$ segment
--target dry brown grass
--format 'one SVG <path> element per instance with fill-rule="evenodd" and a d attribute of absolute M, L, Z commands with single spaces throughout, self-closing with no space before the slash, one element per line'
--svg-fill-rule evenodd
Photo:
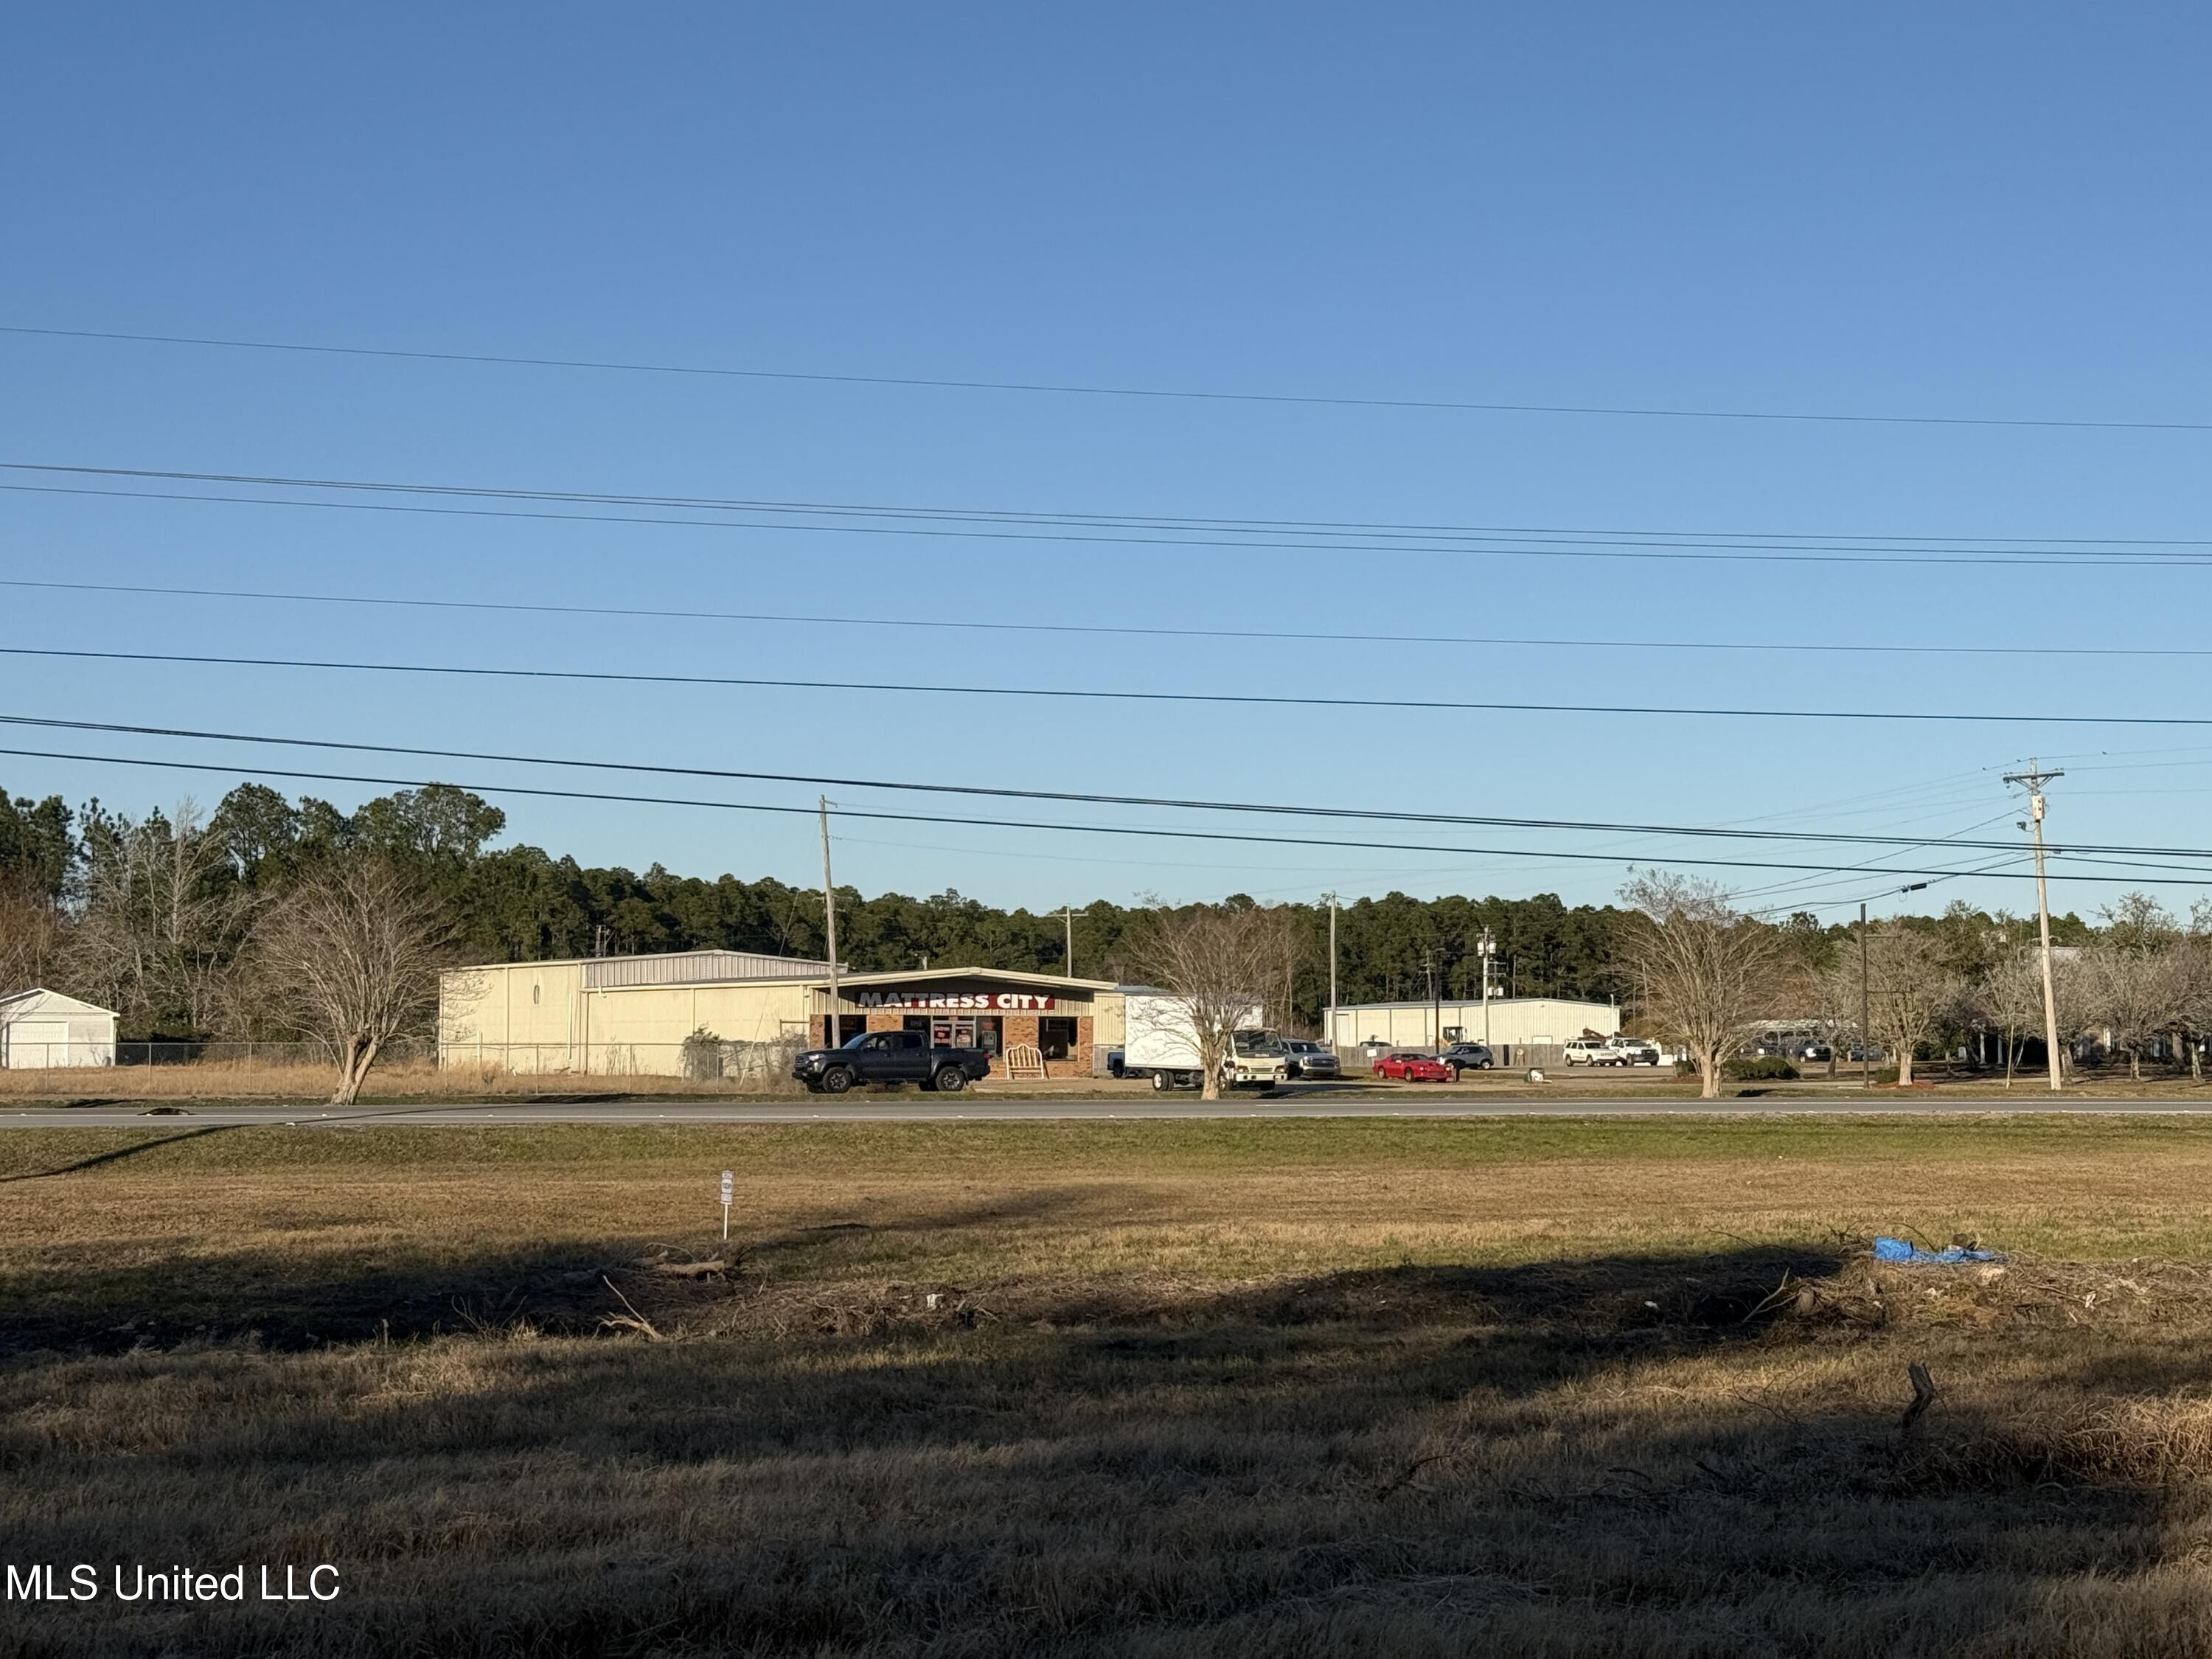
<path fill-rule="evenodd" d="M 335 1068 L 322 1066 L 240 1060 L 196 1060 L 156 1066 L 0 1069 L 0 1101 L 232 1099 L 325 1100 L 331 1095 Z M 446 1067 L 413 1064 L 375 1069 L 362 1092 L 362 1103 L 429 1099 L 603 1096 L 679 1096 L 717 1098 L 797 1093 L 798 1086 L 641 1074 L 525 1073 L 477 1066 Z"/>
<path fill-rule="evenodd" d="M 2106 1121 L 1983 1124 L 1267 1124 L 599 1131 L 237 1131 L 0 1137 L 0 1534 L 16 1560 L 336 1560 L 349 1588 L 337 1609 L 7 1609 L 0 1647 L 36 1653 L 904 1654 L 2184 1655 L 2212 1646 L 2212 1281 L 2204 1267 L 2212 1127 Z M 1854 1240 L 1905 1225 L 2024 1249 L 2002 1273 L 1875 1266 Z M 720 1251 L 710 1188 L 722 1166 L 739 1171 L 739 1243 Z M 1940 1391 L 1909 1433 L 1899 1427 L 1915 1360 Z"/>

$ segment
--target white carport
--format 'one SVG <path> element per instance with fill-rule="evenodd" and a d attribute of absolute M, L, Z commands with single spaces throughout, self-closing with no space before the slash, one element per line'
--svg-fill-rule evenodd
<path fill-rule="evenodd" d="M 115 1064 L 117 1013 L 47 989 L 36 988 L 0 999 L 0 1067 L 21 1069 L 62 1066 L 103 1066 Z"/>

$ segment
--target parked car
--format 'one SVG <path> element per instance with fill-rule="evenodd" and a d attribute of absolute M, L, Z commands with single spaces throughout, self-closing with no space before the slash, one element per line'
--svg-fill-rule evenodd
<path fill-rule="evenodd" d="M 1881 1048 L 1854 1042 L 1847 1050 L 1846 1058 L 1852 1062 L 1870 1062 L 1882 1060 L 1886 1056 Z"/>
<path fill-rule="evenodd" d="M 1792 1058 L 1808 1062 L 1826 1063 L 1833 1057 L 1833 1049 L 1827 1044 L 1816 1040 L 1809 1040 L 1798 1045 Z"/>
<path fill-rule="evenodd" d="M 1453 1071 L 1455 1077 L 1459 1071 L 1490 1069 L 1495 1066 L 1493 1053 L 1484 1044 L 1469 1042 L 1450 1044 L 1437 1058 Z"/>
<path fill-rule="evenodd" d="M 981 1049 L 930 1046 L 927 1033 L 904 1030 L 870 1032 L 857 1036 L 838 1048 L 805 1050 L 794 1057 L 793 1074 L 810 1092 L 842 1094 L 859 1084 L 915 1084 L 942 1092 L 955 1092 L 989 1074 L 990 1057 Z"/>
<path fill-rule="evenodd" d="M 1418 1052 L 1398 1050 L 1386 1053 L 1374 1061 L 1372 1070 L 1373 1076 L 1407 1081 L 1452 1081 L 1455 1075 L 1454 1070 L 1440 1059 Z"/>
<path fill-rule="evenodd" d="M 1607 1046 L 1620 1056 L 1619 1063 L 1624 1066 L 1659 1066 L 1664 1055 L 1658 1044 L 1647 1039 L 1615 1036 L 1607 1041 Z"/>
<path fill-rule="evenodd" d="M 1316 1041 L 1303 1039 L 1285 1039 L 1284 1045 L 1289 1058 L 1289 1075 L 1293 1078 L 1335 1079 L 1341 1075 L 1340 1063 L 1334 1051 Z"/>
<path fill-rule="evenodd" d="M 1563 1059 L 1566 1065 L 1614 1066 L 1626 1065 L 1628 1061 L 1604 1039 L 1577 1038 L 1571 1041 L 1564 1046 Z"/>

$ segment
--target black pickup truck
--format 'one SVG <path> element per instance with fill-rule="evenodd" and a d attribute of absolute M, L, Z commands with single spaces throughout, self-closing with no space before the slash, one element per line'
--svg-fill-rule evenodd
<path fill-rule="evenodd" d="M 853 1037 L 839 1048 L 804 1050 L 794 1060 L 793 1074 L 810 1092 L 841 1094 L 860 1084 L 915 1084 L 942 1092 L 956 1092 L 988 1074 L 990 1057 L 981 1049 L 930 1046 L 925 1033 L 915 1031 L 878 1031 Z"/>

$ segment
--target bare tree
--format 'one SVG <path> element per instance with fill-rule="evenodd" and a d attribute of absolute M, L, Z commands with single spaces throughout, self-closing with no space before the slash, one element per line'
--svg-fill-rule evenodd
<path fill-rule="evenodd" d="M 2187 1025 L 2195 991 L 2185 952 L 2174 945 L 2136 951 L 2120 945 L 2100 943 L 2085 951 L 2081 959 L 2081 1013 L 2090 1025 L 2104 1029 L 2113 1048 L 2127 1056 L 2132 1079 L 2141 1079 L 2142 1056 L 2156 1041 Z"/>
<path fill-rule="evenodd" d="M 2173 954 L 2178 994 L 2174 1009 L 2177 1051 L 2185 1054 L 2193 1079 L 2203 1080 L 2203 1055 L 2197 1036 L 2212 1024 L 2212 938 L 2208 936 L 2203 901 L 2193 908 L 2190 929 L 2169 948 Z"/>
<path fill-rule="evenodd" d="M 1998 1032 L 2004 1048 L 2005 1086 L 2010 1088 L 2020 1047 L 2027 1036 L 2042 1032 L 2044 1026 L 2044 997 L 2039 951 L 2033 945 L 2014 949 L 1996 958 L 1972 993 L 1978 1006 Z"/>
<path fill-rule="evenodd" d="M 1688 1048 L 1698 1068 L 1702 1097 L 1717 1097 L 1722 1067 L 1741 1046 L 1749 1030 L 1774 1006 L 1784 967 L 1782 945 L 1772 929 L 1735 910 L 1725 890 L 1700 878 L 1655 872 L 1641 874 L 1621 889 L 1621 898 L 1636 914 L 1623 933 L 1620 952 L 1645 1013 L 1668 1036 Z"/>
<path fill-rule="evenodd" d="M 1839 1056 L 1861 1037 L 1856 975 L 1844 973 L 1839 955 L 1810 971 L 1806 986 L 1806 1003 L 1816 1033 L 1827 1050 L 1826 1073 L 1832 1080 L 1838 1075 Z"/>
<path fill-rule="evenodd" d="M 1287 907 L 1273 908 L 1235 903 L 1174 909 L 1156 907 L 1125 945 L 1133 976 L 1155 983 L 1168 993 L 1182 1021 L 1187 1022 L 1200 1061 L 1202 1099 L 1218 1099 L 1222 1079 L 1232 1056 L 1235 1032 L 1247 1027 L 1291 952 L 1288 936 L 1294 921 Z"/>
<path fill-rule="evenodd" d="M 140 822 L 108 818 L 88 824 L 87 891 L 83 915 L 71 939 L 71 978 L 145 1030 L 178 1024 L 196 1034 L 214 1029 L 224 1007 L 238 951 L 252 915 L 252 893 L 236 884 L 227 845 L 204 824 L 195 802 L 186 797 L 167 817 L 158 812 Z"/>
<path fill-rule="evenodd" d="M 44 984 L 55 976 L 53 969 L 63 943 L 63 917 L 55 905 L 40 894 L 19 890 L 15 885 L 0 880 L 0 996 Z"/>
<path fill-rule="evenodd" d="M 381 1051 L 396 1036 L 427 1024 L 436 1008 L 439 969 L 452 931 L 435 897 L 383 860 L 351 855 L 325 861 L 310 869 L 271 908 L 255 933 L 253 968 L 283 1024 L 328 1047 L 338 1071 L 331 1103 L 351 1104 Z"/>
<path fill-rule="evenodd" d="M 1914 1049 L 1934 1036 L 1942 1022 L 1961 1006 L 1968 990 L 1964 978 L 1945 964 L 1941 941 L 1893 921 L 1871 929 L 1866 940 L 1867 970 L 1862 978 L 1859 951 L 1841 951 L 1832 972 L 1838 978 L 1837 991 L 1854 1005 L 1863 1000 L 1871 1030 L 1867 1035 L 1896 1057 L 1900 1085 L 1913 1082 Z"/>
<path fill-rule="evenodd" d="M 2113 1049 L 2128 1055 L 2131 1078 L 2141 1079 L 2142 1056 L 2160 1038 L 2172 1034 L 2178 1043 L 2196 1014 L 2198 998 L 2195 957 L 2172 915 L 2150 896 L 2131 891 L 2103 911 L 2104 933 L 2080 958 L 2081 1018 L 2088 1027 L 2100 1028 Z"/>

